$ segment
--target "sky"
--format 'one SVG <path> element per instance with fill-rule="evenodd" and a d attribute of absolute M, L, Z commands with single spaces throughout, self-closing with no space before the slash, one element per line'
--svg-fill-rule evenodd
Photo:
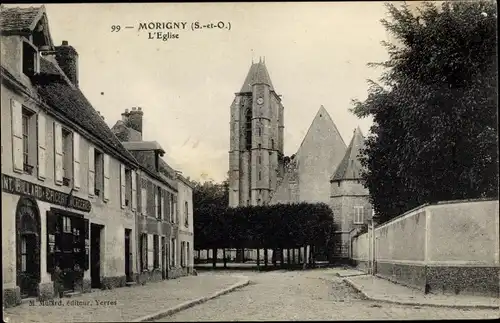
<path fill-rule="evenodd" d="M 243 83 L 252 62 L 263 56 L 275 89 L 282 96 L 285 118 L 284 154 L 290 155 L 296 152 L 318 109 L 323 105 L 331 116 L 346 143 L 350 141 L 354 130 L 358 125 L 367 134 L 372 122 L 368 119 L 359 119 L 350 112 L 352 98 L 363 100 L 367 97 L 367 79 L 377 79 L 383 71 L 367 67 L 367 63 L 387 60 L 386 49 L 379 43 L 388 37 L 380 21 L 387 14 L 383 2 L 281 3 L 195 3 L 46 4 L 51 36 L 56 46 L 66 39 L 79 53 L 79 81 L 81 90 L 93 105 L 104 117 L 109 126 L 113 126 L 126 108 L 143 107 L 143 140 L 157 140 L 166 152 L 165 160 L 173 167 L 192 179 L 221 181 L 225 179 L 228 168 L 230 105 Z M 186 22 L 187 30 L 139 30 L 139 24 L 151 22 Z M 198 21 L 201 25 L 221 21 L 232 24 L 230 29 L 216 29 L 191 30 L 191 24 Z M 148 32 L 178 33 L 178 38 L 165 41 L 149 38 Z M 118 25 L 121 31 L 113 32 L 113 27 Z"/>

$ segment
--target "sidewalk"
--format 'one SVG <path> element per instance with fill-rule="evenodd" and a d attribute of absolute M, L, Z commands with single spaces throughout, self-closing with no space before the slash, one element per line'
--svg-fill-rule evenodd
<path fill-rule="evenodd" d="M 41 305 L 37 300 L 35 305 L 24 304 L 16 307 L 5 309 L 3 314 L 5 322 L 14 323 L 45 322 L 98 322 L 137 321 L 142 320 L 149 316 L 150 318 L 163 312 L 178 311 L 217 296 L 222 292 L 226 292 L 248 284 L 248 278 L 241 276 L 223 276 L 198 274 L 198 276 L 191 276 L 159 282 L 152 282 L 142 286 L 117 288 L 112 290 L 102 290 L 73 297 L 62 299 L 62 304 L 50 305 Z"/>
<path fill-rule="evenodd" d="M 417 305 L 441 307 L 470 308 L 487 308 L 500 309 L 500 302 L 498 298 L 490 297 L 461 295 L 425 294 L 421 291 L 406 287 L 375 276 L 366 275 L 364 276 L 357 276 L 347 277 L 342 279 L 368 298 L 374 300 L 399 304 L 406 305 Z"/>

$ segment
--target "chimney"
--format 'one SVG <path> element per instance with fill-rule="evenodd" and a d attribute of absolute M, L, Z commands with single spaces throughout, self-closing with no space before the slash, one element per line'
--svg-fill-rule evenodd
<path fill-rule="evenodd" d="M 141 107 L 135 108 L 137 107 L 133 107 L 131 112 L 129 112 L 127 126 L 137 131 L 142 134 L 143 118 L 143 112 Z"/>
<path fill-rule="evenodd" d="M 58 64 L 63 71 L 72 83 L 77 87 L 79 86 L 78 77 L 78 54 L 74 48 L 68 44 L 68 41 L 63 40 L 61 46 L 55 46 L 56 52 L 56 59 Z"/>
<path fill-rule="evenodd" d="M 125 112 L 121 114 L 122 118 L 122 121 L 126 124 L 127 124 L 129 115 L 129 110 L 127 109 L 125 109 Z"/>

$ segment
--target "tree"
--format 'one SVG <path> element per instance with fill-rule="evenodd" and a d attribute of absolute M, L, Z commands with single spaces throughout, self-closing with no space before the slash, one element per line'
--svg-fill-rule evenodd
<path fill-rule="evenodd" d="M 375 210 L 386 221 L 418 205 L 445 200 L 490 197 L 498 197 L 497 110 L 497 47 L 496 28 L 497 20 L 495 3 L 487 1 L 461 2 L 444 2 L 440 8 L 433 4 L 426 4 L 416 16 L 406 7 L 399 9 L 393 5 L 387 6 L 391 20 L 382 20 L 383 25 L 395 37 L 396 43 L 383 42 L 389 53 L 389 61 L 369 64 L 385 68 L 379 84 L 370 80 L 369 94 L 365 102 L 355 101 L 351 111 L 359 117 L 373 116 L 374 122 L 360 158 L 365 170 L 362 174 Z"/>

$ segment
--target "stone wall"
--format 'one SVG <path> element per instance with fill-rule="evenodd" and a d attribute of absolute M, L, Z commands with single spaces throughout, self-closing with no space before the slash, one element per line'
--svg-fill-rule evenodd
<path fill-rule="evenodd" d="M 380 226 L 375 229 L 375 271 L 377 275 L 395 282 L 432 293 L 475 294 L 498 296 L 500 268 L 499 255 L 499 233 L 500 229 L 498 200 L 468 200 L 462 201 L 441 202 L 433 205 L 425 205 L 410 211 Z M 363 270 L 367 270 L 370 257 L 370 231 L 353 239 L 352 259 Z"/>

